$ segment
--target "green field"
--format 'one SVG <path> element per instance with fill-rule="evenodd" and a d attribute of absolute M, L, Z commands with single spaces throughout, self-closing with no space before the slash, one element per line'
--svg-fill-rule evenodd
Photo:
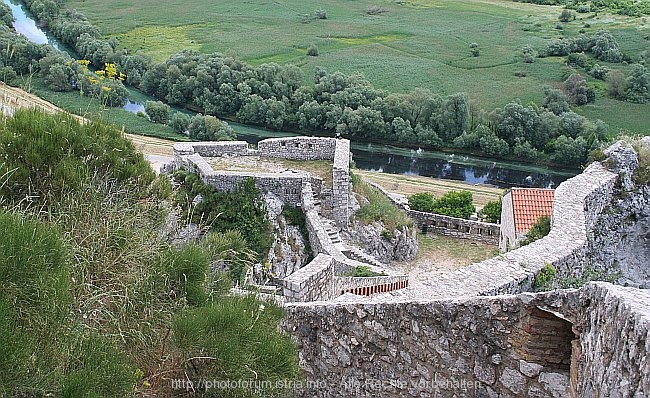
<path fill-rule="evenodd" d="M 532 64 L 522 63 L 519 49 L 528 44 L 540 50 L 553 39 L 577 35 L 582 28 L 587 35 L 604 28 L 612 32 L 625 53 L 635 56 L 650 47 L 650 18 L 631 18 L 600 13 L 577 14 L 577 20 L 562 24 L 563 29 L 556 29 L 561 8 L 520 3 L 504 0 L 428 0 L 396 1 L 378 0 L 371 3 L 348 0 L 309 2 L 297 0 L 261 1 L 217 1 L 193 0 L 160 2 L 151 0 L 129 1 L 69 0 L 65 6 L 81 11 L 108 37 L 117 36 L 123 48 L 151 55 L 156 61 L 163 61 L 172 54 L 186 48 L 207 52 L 221 52 L 255 65 L 271 62 L 296 64 L 305 72 L 305 79 L 310 80 L 316 66 L 348 73 L 360 72 L 377 87 L 403 93 L 419 86 L 444 95 L 460 92 L 467 93 L 476 107 L 489 111 L 517 99 L 525 103 L 543 99 L 542 85 L 558 85 L 562 77 L 563 60 L 559 58 L 536 59 Z M 639 106 L 599 97 L 594 108 L 576 111 L 603 120 L 615 131 L 622 129 L 644 132 L 650 123 L 650 104 Z M 306 49 L 311 43 L 317 44 L 320 54 L 317 58 L 306 56 Z M 471 57 L 469 43 L 478 43 L 480 56 Z M 368 15 L 366 11 L 371 4 L 385 11 L 376 15 Z M 316 9 L 326 10 L 328 19 L 318 19 L 313 15 Z M 607 65 L 614 69 L 625 66 Z"/>

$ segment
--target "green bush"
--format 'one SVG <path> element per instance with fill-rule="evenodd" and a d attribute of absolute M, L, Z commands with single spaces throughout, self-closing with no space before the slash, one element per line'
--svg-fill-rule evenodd
<path fill-rule="evenodd" d="M 520 243 L 520 246 L 524 246 L 544 237 L 550 232 L 551 224 L 551 220 L 549 216 L 540 216 L 537 220 L 531 227 L 526 234 L 526 238 Z"/>
<path fill-rule="evenodd" d="M 533 284 L 533 287 L 539 290 L 549 290 L 551 287 L 554 280 L 557 275 L 556 269 L 550 264 L 546 263 L 540 271 L 535 277 Z"/>
<path fill-rule="evenodd" d="M 448 192 L 440 198 L 436 199 L 433 205 L 432 210 L 433 213 L 455 217 L 469 219 L 470 217 L 475 211 L 473 204 L 473 194 L 469 191 L 451 191 Z"/>
<path fill-rule="evenodd" d="M 486 222 L 492 223 L 496 223 L 500 222 L 502 209 L 502 201 L 500 197 L 498 200 L 493 201 L 489 201 L 478 213 L 479 218 Z"/>
<path fill-rule="evenodd" d="M 219 231 L 236 230 L 240 231 L 251 249 L 256 252 L 260 261 L 264 258 L 270 249 L 273 239 L 271 224 L 267 220 L 265 207 L 259 196 L 259 192 L 255 185 L 255 181 L 251 178 L 244 179 L 237 190 L 230 192 L 218 192 L 212 186 L 204 184 L 196 174 L 181 170 L 174 173 L 174 180 L 180 184 L 176 197 L 176 203 L 182 206 L 187 219 L 195 223 L 209 226 L 213 230 Z M 191 203 L 199 195 L 203 198 L 196 204 Z"/>
<path fill-rule="evenodd" d="M 362 206 L 355 215 L 359 220 L 365 223 L 370 223 L 380 221 L 383 223 L 385 228 L 391 230 L 400 229 L 404 227 L 412 227 L 413 221 L 407 217 L 403 211 L 395 206 L 385 195 L 375 188 L 364 182 L 358 176 L 354 175 L 352 176 L 353 190 L 358 194 L 366 199 L 367 203 Z"/>
<path fill-rule="evenodd" d="M 420 192 L 409 196 L 408 199 L 409 208 L 412 210 L 426 212 L 432 212 L 433 206 L 435 199 L 433 194 L 429 192 Z"/>
<path fill-rule="evenodd" d="M 205 284 L 209 260 L 208 254 L 196 245 L 187 245 L 178 250 L 171 248 L 165 253 L 161 259 L 161 267 L 164 267 L 168 280 L 168 284 L 170 289 L 169 294 L 172 299 L 177 299 L 181 297 L 185 297 L 189 305 L 197 306 L 205 304 L 208 297 Z"/>
<path fill-rule="evenodd" d="M 175 320 L 173 326 L 173 333 L 175 346 L 184 352 L 186 360 L 185 369 L 190 379 L 223 380 L 265 380 L 272 381 L 297 379 L 300 374 L 294 347 L 290 337 L 279 332 L 277 326 L 283 315 L 282 309 L 271 303 L 261 303 L 252 296 L 245 297 L 221 297 L 208 306 L 188 310 Z M 281 392 L 275 389 L 265 389 L 258 391 L 251 389 L 221 389 L 215 388 L 206 391 L 202 396 L 213 397 L 249 397 L 272 396 Z"/>
<path fill-rule="evenodd" d="M 16 393 L 20 397 L 20 392 L 30 390 L 41 391 L 53 388 L 56 384 L 56 370 L 61 366 L 57 358 L 58 345 L 43 344 L 43 342 L 52 342 L 64 332 L 62 325 L 71 310 L 70 278 L 67 249 L 56 228 L 52 227 L 21 214 L 0 212 L 0 279 L 0 365 L 0 395 Z"/>
<path fill-rule="evenodd" d="M 639 165 L 637 169 L 633 172 L 633 181 L 638 185 L 646 185 L 650 184 L 650 149 L 642 147 L 638 147 L 634 149 L 636 149 L 638 154 L 639 161 Z"/>
<path fill-rule="evenodd" d="M 134 190 L 144 190 L 155 176 L 148 162 L 116 128 L 97 122 L 91 122 L 81 126 L 73 117 L 62 114 L 51 115 L 33 110 L 20 110 L 0 126 L 0 152 L 4 158 L 0 167 L 0 175 L 9 172 L 6 183 L 0 187 L 0 193 L 7 202 L 18 203 L 28 198 L 37 204 L 46 204 L 50 205 L 67 192 L 75 191 L 95 176 L 106 176 L 128 186 Z"/>
<path fill-rule="evenodd" d="M 369 266 L 355 266 L 350 272 L 346 274 L 346 276 L 353 277 L 366 277 L 385 276 L 385 274 L 383 273 L 378 273 L 371 270 Z"/>
<path fill-rule="evenodd" d="M 81 340 L 74 349 L 68 366 L 68 372 L 62 380 L 60 397 L 65 398 L 125 397 L 132 393 L 136 382 L 133 369 L 123 352 L 119 351 L 107 337 L 92 333 Z"/>
<path fill-rule="evenodd" d="M 213 231 L 207 234 L 201 242 L 201 246 L 206 249 L 209 254 L 211 265 L 217 266 L 224 263 L 228 268 L 230 279 L 235 282 L 242 284 L 244 280 L 247 270 L 252 266 L 256 259 L 256 253 L 249 249 L 248 244 L 242 234 L 236 230 L 220 232 Z"/>

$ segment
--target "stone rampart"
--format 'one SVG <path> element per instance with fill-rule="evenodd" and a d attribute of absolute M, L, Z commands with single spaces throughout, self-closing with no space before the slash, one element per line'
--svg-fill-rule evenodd
<path fill-rule="evenodd" d="M 329 300 L 336 297 L 335 285 L 333 284 L 334 276 L 333 257 L 320 253 L 309 263 L 283 280 L 283 291 L 286 302 L 323 300 Z"/>
<path fill-rule="evenodd" d="M 284 202 L 293 206 L 297 206 L 301 204 L 301 198 L 303 182 L 309 182 L 311 186 L 315 186 L 319 191 L 322 186 L 322 180 L 307 173 L 291 171 L 286 171 L 275 173 L 236 172 L 226 171 L 214 171 L 201 155 L 197 154 L 187 156 L 180 156 L 177 160 L 177 166 L 182 166 L 198 174 L 203 182 L 212 186 L 219 191 L 226 192 L 236 190 L 246 178 L 251 178 L 255 180 L 257 188 L 261 191 L 266 192 L 271 192 L 283 200 Z"/>
<path fill-rule="evenodd" d="M 562 183 L 556 190 L 552 218 L 552 227 L 550 233 L 545 237 L 528 245 L 498 256 L 440 276 L 436 281 L 412 286 L 396 293 L 417 299 L 464 297 L 483 295 L 514 294 L 530 290 L 535 277 L 546 264 L 552 265 L 560 276 L 568 276 L 582 273 L 586 259 L 588 227 L 598 212 L 605 208 L 612 198 L 617 175 L 604 169 L 599 163 L 593 163 L 581 174 Z"/>
<path fill-rule="evenodd" d="M 500 226 L 496 224 L 464 219 L 442 215 L 411 210 L 407 210 L 406 213 L 415 223 L 422 232 L 427 234 L 431 233 L 484 242 L 490 244 L 498 245 L 500 230 Z"/>
<path fill-rule="evenodd" d="M 318 214 L 314 204 L 312 188 L 310 183 L 304 181 L 301 196 L 302 200 L 301 205 L 304 214 L 312 250 L 320 258 L 316 264 L 311 263 L 301 269 L 284 280 L 284 290 L 287 302 L 329 300 L 335 298 L 344 293 L 362 294 L 362 292 L 384 293 L 408 287 L 408 276 L 346 257 L 336 245 L 330 239 L 322 219 Z M 360 266 L 367 267 L 374 272 L 387 274 L 385 276 L 362 278 L 355 278 L 337 277 L 346 274 Z M 294 280 L 294 276 L 299 279 L 299 284 Z M 349 280 L 357 279 L 356 283 Z M 363 286 L 366 290 L 358 289 Z M 322 259 L 327 257 L 327 262 Z"/>
<path fill-rule="evenodd" d="M 226 155 L 235 156 L 245 156 L 257 154 L 257 151 L 253 149 L 249 149 L 248 143 L 244 141 L 205 141 L 199 142 L 178 143 L 174 145 L 174 152 L 175 156 L 198 154 L 204 157 L 218 157 Z"/>
<path fill-rule="evenodd" d="M 436 214 L 412 210 L 407 207 L 404 203 L 399 202 L 382 187 L 375 183 L 370 182 L 370 184 L 381 192 L 396 206 L 404 211 L 415 223 L 418 228 L 424 233 L 433 233 L 457 238 L 468 239 L 498 245 L 500 232 L 500 225 Z"/>
<path fill-rule="evenodd" d="M 308 381 L 318 381 L 317 387 L 301 392 L 304 397 L 498 397 L 564 397 L 570 395 L 584 397 L 633 397 L 650 396 L 648 341 L 650 326 L 650 292 L 599 283 L 579 289 L 492 297 L 479 297 L 463 300 L 394 300 L 390 302 L 329 302 L 289 304 L 283 328 L 294 336 L 300 352 L 301 363 Z"/>
<path fill-rule="evenodd" d="M 334 276 L 335 290 L 338 295 L 342 295 L 346 293 L 350 293 L 363 296 L 369 296 L 401 289 L 408 287 L 409 279 L 408 275 L 398 275 L 394 276 L 359 277 Z"/>
<path fill-rule="evenodd" d="M 344 141 L 333 138 L 307 137 L 290 137 L 286 138 L 272 138 L 263 140 L 258 143 L 259 156 L 263 156 L 295 160 L 334 160 L 337 143 L 337 141 Z"/>

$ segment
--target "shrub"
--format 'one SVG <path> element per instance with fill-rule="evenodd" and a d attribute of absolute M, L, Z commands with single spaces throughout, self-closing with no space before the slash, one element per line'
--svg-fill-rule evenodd
<path fill-rule="evenodd" d="M 368 277 L 385 276 L 385 274 L 383 273 L 378 273 L 371 270 L 369 266 L 357 266 L 353 268 L 352 269 L 352 270 L 346 274 L 346 276 L 353 277 Z"/>
<path fill-rule="evenodd" d="M 252 177 L 245 179 L 236 190 L 229 192 L 218 192 L 212 186 L 204 184 L 196 174 L 181 170 L 174 173 L 174 179 L 180 185 L 175 200 L 183 209 L 186 218 L 197 224 L 206 225 L 217 231 L 238 230 L 244 237 L 250 248 L 256 252 L 260 261 L 270 249 L 273 240 L 271 226 L 266 217 L 266 210 L 263 203 L 259 197 L 259 192 Z M 193 203 L 196 197 L 202 197 L 200 201 Z"/>
<path fill-rule="evenodd" d="M 225 296 L 217 299 L 209 306 L 187 310 L 173 322 L 174 345 L 183 352 L 186 359 L 184 367 L 187 375 L 193 380 L 203 379 L 208 380 L 250 380 L 254 379 L 274 382 L 281 380 L 298 380 L 300 374 L 295 349 L 290 337 L 278 331 L 277 326 L 283 315 L 283 310 L 272 303 L 261 303 L 252 296 L 242 297 L 231 297 Z M 281 392 L 275 389 L 263 387 L 262 392 L 251 389 L 209 389 L 201 396 L 212 397 L 234 397 L 241 398 L 262 396 L 275 396 Z"/>
<path fill-rule="evenodd" d="M 146 101 L 145 106 L 145 111 L 151 122 L 155 123 L 166 124 L 168 123 L 169 116 L 170 110 L 170 106 L 160 101 Z"/>
<path fill-rule="evenodd" d="M 238 230 L 230 230 L 226 231 L 214 231 L 207 234 L 202 240 L 200 244 L 208 253 L 210 257 L 210 269 L 214 270 L 223 265 L 228 266 L 229 278 L 233 281 L 240 284 L 244 283 L 247 270 L 252 266 L 256 259 L 256 253 L 250 249 L 243 235 Z"/>
<path fill-rule="evenodd" d="M 317 56 L 319 55 L 319 51 L 317 46 L 313 43 L 311 43 L 307 50 L 307 55 L 310 56 Z"/>
<path fill-rule="evenodd" d="M 551 287 L 554 280 L 557 275 L 556 269 L 550 264 L 546 263 L 540 271 L 535 277 L 533 284 L 533 287 L 538 290 L 549 290 Z"/>
<path fill-rule="evenodd" d="M 81 187 L 97 176 L 105 176 L 110 180 L 115 180 L 137 192 L 144 192 L 155 176 L 149 164 L 128 139 L 117 128 L 98 122 L 92 122 L 82 125 L 73 117 L 62 114 L 50 115 L 34 110 L 19 110 L 0 127 L 0 151 L 4 156 L 4 165 L 0 165 L 0 175 L 10 171 L 6 182 L 0 188 L 0 194 L 11 203 L 18 203 L 26 199 L 39 205 L 53 205 L 64 195 Z"/>
<path fill-rule="evenodd" d="M 569 20 L 575 19 L 574 13 L 567 9 L 563 9 L 558 18 L 560 21 L 565 23 L 571 21 Z"/>
<path fill-rule="evenodd" d="M 432 212 L 438 214 L 461 218 L 469 219 L 470 217 L 475 211 L 472 194 L 470 191 L 450 191 L 441 197 L 435 200 L 432 208 Z"/>
<path fill-rule="evenodd" d="M 632 177 L 634 182 L 638 185 L 646 185 L 650 184 L 650 149 L 643 147 L 638 147 L 634 149 L 636 149 L 638 154 L 639 161 L 639 165 L 634 172 Z"/>
<path fill-rule="evenodd" d="M 369 223 L 379 221 L 383 223 L 385 228 L 391 230 L 400 229 L 404 227 L 411 227 L 414 223 L 382 193 L 375 188 L 364 182 L 357 176 L 352 174 L 353 189 L 358 194 L 366 199 L 367 203 L 362 206 L 357 212 L 355 216 L 361 221 L 365 223 Z"/>
<path fill-rule="evenodd" d="M 433 206 L 435 199 L 432 193 L 428 192 L 420 192 L 409 196 L 408 199 L 409 208 L 412 210 L 426 212 L 432 212 Z"/>
<path fill-rule="evenodd" d="M 500 197 L 498 200 L 490 201 L 478 212 L 479 219 L 480 218 L 486 222 L 492 223 L 496 223 L 500 222 L 501 217 L 502 205 L 502 201 Z"/>
<path fill-rule="evenodd" d="M 178 249 L 170 248 L 164 253 L 160 260 L 160 267 L 164 270 L 169 288 L 168 294 L 172 300 L 185 297 L 189 305 L 198 306 L 205 304 L 207 297 L 207 292 L 205 286 L 205 282 L 209 261 L 207 253 L 194 245 L 188 245 Z"/>
<path fill-rule="evenodd" d="M 371 5 L 366 8 L 366 14 L 371 15 L 378 15 L 387 12 L 388 10 L 376 5 Z"/>
<path fill-rule="evenodd" d="M 534 223 L 526 234 L 526 238 L 520 243 L 520 246 L 524 246 L 544 237 L 550 232 L 551 224 L 550 222 L 551 220 L 549 216 L 542 216 Z"/>
<path fill-rule="evenodd" d="M 314 14 L 317 19 L 327 19 L 328 17 L 327 12 L 323 9 L 318 9 L 314 11 Z"/>

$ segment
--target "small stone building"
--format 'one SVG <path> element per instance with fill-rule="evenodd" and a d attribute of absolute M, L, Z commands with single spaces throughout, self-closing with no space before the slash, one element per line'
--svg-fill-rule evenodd
<path fill-rule="evenodd" d="M 553 207 L 554 189 L 528 188 L 512 188 L 509 192 L 505 194 L 502 200 L 501 227 L 500 231 L 499 248 L 502 252 L 515 247 L 518 239 L 529 230 L 539 217 L 546 215 L 551 216 Z"/>

